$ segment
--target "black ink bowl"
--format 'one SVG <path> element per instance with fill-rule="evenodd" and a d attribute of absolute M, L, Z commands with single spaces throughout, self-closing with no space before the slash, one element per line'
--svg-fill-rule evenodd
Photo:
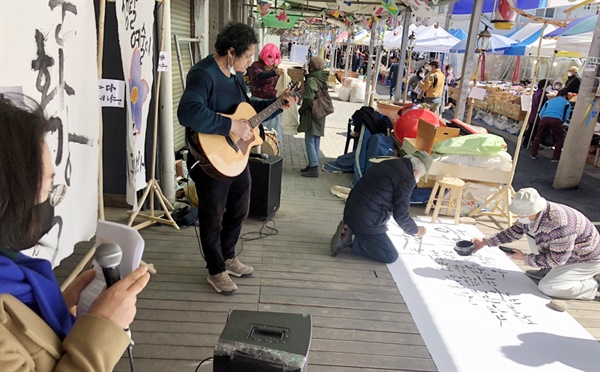
<path fill-rule="evenodd" d="M 468 256 L 475 252 L 476 248 L 472 242 L 466 240 L 462 240 L 457 242 L 454 248 L 455 251 L 461 256 Z"/>

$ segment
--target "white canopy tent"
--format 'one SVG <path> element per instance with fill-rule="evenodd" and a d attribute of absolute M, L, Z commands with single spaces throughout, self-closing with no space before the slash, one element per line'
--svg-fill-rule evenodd
<path fill-rule="evenodd" d="M 457 44 L 460 40 L 449 33 L 437 24 L 434 24 L 423 29 L 418 32 L 415 32 L 416 42 L 413 52 L 429 52 L 448 53 L 453 46 Z"/>
<path fill-rule="evenodd" d="M 388 49 L 397 49 L 401 48 L 403 26 L 399 26 L 392 31 L 386 31 L 384 36 L 383 43 L 384 47 Z M 409 27 L 409 34 L 414 31 L 418 28 L 413 23 Z"/>
<path fill-rule="evenodd" d="M 557 56 L 572 57 L 578 58 L 576 57 L 584 58 L 588 56 L 593 36 L 593 32 L 582 33 L 582 34 L 567 36 L 559 36 L 558 39 L 546 39 L 542 40 L 542 45 L 540 51 L 540 55 L 543 56 L 552 57 L 555 50 L 558 51 Z M 534 43 L 526 48 L 526 54 L 531 55 L 537 55 L 537 51 L 538 45 Z"/>

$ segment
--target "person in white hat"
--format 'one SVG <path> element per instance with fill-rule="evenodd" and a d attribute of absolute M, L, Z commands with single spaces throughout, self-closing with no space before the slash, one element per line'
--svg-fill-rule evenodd
<path fill-rule="evenodd" d="M 494 235 L 483 238 L 471 239 L 478 250 L 486 246 L 494 246 L 519 240 L 526 234 L 532 254 L 526 254 L 515 248 L 514 253 L 508 254 L 511 258 L 523 261 L 526 265 L 542 269 L 538 271 L 528 271 L 527 275 L 540 280 L 538 287 L 543 293 L 551 297 L 565 299 L 578 299 L 593 300 L 599 287 L 596 276 L 600 274 L 600 234 L 590 220 L 577 210 L 564 205 L 547 201 L 533 188 L 523 188 L 516 193 L 509 207 L 510 211 L 518 217 L 514 225 Z"/>
<path fill-rule="evenodd" d="M 423 226 L 417 226 L 409 212 L 411 194 L 416 185 L 417 180 L 426 175 L 432 163 L 431 155 L 423 151 L 418 151 L 413 154 L 402 158 L 395 158 L 378 163 L 372 166 L 353 187 L 347 199 L 344 211 L 344 218 L 340 223 L 331 241 L 331 253 L 335 258 L 342 249 L 351 248 L 353 253 L 368 257 L 384 263 L 393 263 L 398 257 L 397 250 L 387 235 L 387 223 L 390 216 L 408 234 L 421 237 L 427 232 Z"/>

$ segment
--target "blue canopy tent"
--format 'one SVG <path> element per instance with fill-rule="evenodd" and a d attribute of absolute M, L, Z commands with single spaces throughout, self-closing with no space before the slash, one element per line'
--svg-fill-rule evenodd
<path fill-rule="evenodd" d="M 548 0 L 519 0 L 518 7 L 523 10 L 531 9 L 544 8 L 548 7 Z M 472 12 L 474 0 L 462 0 L 456 2 L 453 10 L 453 14 L 471 14 Z M 489 13 L 493 12 L 494 0 L 484 0 L 482 12 L 485 13 Z"/>
<path fill-rule="evenodd" d="M 466 32 L 461 29 L 450 29 L 448 32 L 453 36 L 460 40 L 463 40 L 467 38 L 468 36 L 468 34 Z"/>
<path fill-rule="evenodd" d="M 512 45 L 502 53 L 505 55 L 522 56 L 527 54 L 525 49 L 532 44 L 539 41 L 539 39 L 542 35 L 542 28 L 538 31 L 533 33 L 529 36 L 516 44 Z"/>
<path fill-rule="evenodd" d="M 565 27 L 557 29 L 545 35 L 544 38 L 552 38 L 560 36 L 568 36 L 593 31 L 595 26 L 598 19 L 598 15 L 596 14 L 573 20 Z"/>

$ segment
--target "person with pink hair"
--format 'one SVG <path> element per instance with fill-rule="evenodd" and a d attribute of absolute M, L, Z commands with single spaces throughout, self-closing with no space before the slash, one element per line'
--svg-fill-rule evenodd
<path fill-rule="evenodd" d="M 250 78 L 250 89 L 252 96 L 265 99 L 277 98 L 276 86 L 280 76 L 285 72 L 278 66 L 281 61 L 281 55 L 278 47 L 274 43 L 270 43 L 263 46 L 259 55 L 259 60 L 252 63 L 248 71 Z M 273 130 L 277 133 L 280 149 L 282 144 L 281 116 L 279 115 L 264 121 L 262 124 L 266 129 Z"/>

